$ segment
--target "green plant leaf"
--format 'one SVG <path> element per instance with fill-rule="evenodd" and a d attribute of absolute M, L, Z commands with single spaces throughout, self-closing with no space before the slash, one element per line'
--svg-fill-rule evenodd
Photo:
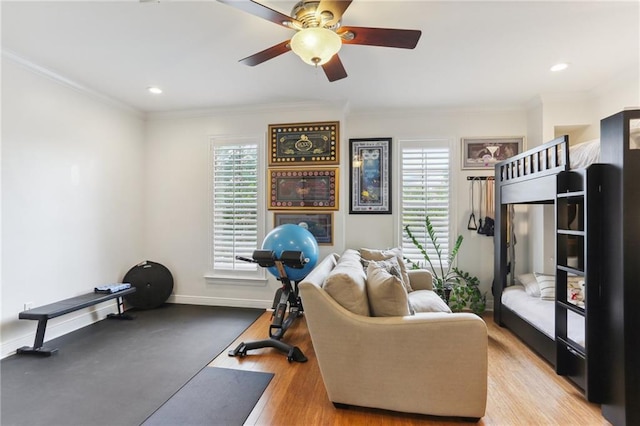
<path fill-rule="evenodd" d="M 454 266 L 455 262 L 463 241 L 463 236 L 459 235 L 448 256 L 446 269 L 442 256 L 442 251 L 430 218 L 426 215 L 425 220 L 426 232 L 437 256 L 438 269 L 435 268 L 432 260 L 423 246 L 415 237 L 407 225 L 404 229 L 414 245 L 421 253 L 432 272 L 434 290 L 446 302 L 444 288 L 451 288 L 450 296 L 448 303 L 453 312 L 457 312 L 468 309 L 477 314 L 484 312 L 486 308 L 486 294 L 481 293 L 479 289 L 480 282 L 478 278 Z M 412 268 L 419 267 L 415 262 L 411 262 Z"/>

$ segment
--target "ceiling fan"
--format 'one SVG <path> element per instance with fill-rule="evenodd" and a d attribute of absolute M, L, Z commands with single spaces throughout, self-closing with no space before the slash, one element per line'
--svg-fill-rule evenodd
<path fill-rule="evenodd" d="M 332 82 L 347 77 L 346 71 L 337 53 L 343 43 L 411 49 L 415 48 L 422 32 L 417 30 L 341 26 L 342 16 L 353 0 L 301 0 L 293 8 L 290 17 L 252 0 L 218 0 L 218 1 L 282 26 L 296 31 L 292 38 L 240 60 L 245 65 L 254 66 L 292 50 L 308 64 L 322 67 L 329 81 Z"/>

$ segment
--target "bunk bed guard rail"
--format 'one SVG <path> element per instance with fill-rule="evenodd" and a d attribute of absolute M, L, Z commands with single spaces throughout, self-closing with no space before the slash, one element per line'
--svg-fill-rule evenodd
<path fill-rule="evenodd" d="M 504 184 L 515 183 L 519 181 L 551 175 L 555 175 L 561 171 L 569 170 L 569 155 L 568 136 L 562 136 L 544 144 L 530 149 L 522 153 L 496 164 L 496 178 L 497 184 Z"/>

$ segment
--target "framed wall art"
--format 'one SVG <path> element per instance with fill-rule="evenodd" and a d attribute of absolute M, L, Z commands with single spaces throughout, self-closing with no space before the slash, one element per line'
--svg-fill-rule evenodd
<path fill-rule="evenodd" d="M 274 213 L 274 227 L 275 227 L 285 224 L 295 224 L 303 227 L 312 233 L 319 245 L 333 245 L 333 213 L 316 213 L 288 212 L 286 213 Z"/>
<path fill-rule="evenodd" d="M 284 169 L 270 168 L 269 173 L 269 209 L 274 210 L 290 209 L 305 210 L 338 210 L 338 187 L 338 168 L 315 168 L 311 169 L 291 168 Z"/>
<path fill-rule="evenodd" d="M 522 152 L 524 147 L 524 137 L 491 137 L 479 138 L 462 138 L 462 169 L 493 169 L 496 163 L 511 157 Z"/>
<path fill-rule="evenodd" d="M 350 165 L 350 214 L 392 214 L 391 195 L 391 138 L 370 138 L 368 139 L 349 139 Z"/>
<path fill-rule="evenodd" d="M 339 164 L 339 122 L 315 122 L 311 123 L 277 124 L 268 126 L 269 154 L 269 166 L 299 166 L 306 164 L 321 166 Z"/>

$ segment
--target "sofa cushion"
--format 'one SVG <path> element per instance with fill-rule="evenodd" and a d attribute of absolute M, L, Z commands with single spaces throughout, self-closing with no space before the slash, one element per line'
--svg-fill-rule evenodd
<path fill-rule="evenodd" d="M 405 287 L 407 292 L 413 291 L 410 284 L 410 281 L 403 258 L 402 251 L 400 247 L 389 249 L 381 250 L 362 248 L 359 251 L 363 260 L 368 261 L 380 261 L 387 260 L 391 258 L 395 258 L 399 266 L 402 277 L 402 282 Z"/>
<path fill-rule="evenodd" d="M 370 261 L 367 268 L 366 285 L 371 314 L 373 316 L 379 317 L 394 316 L 405 316 L 411 314 L 407 290 L 399 278 L 389 273 L 385 268 L 374 261 Z"/>
<path fill-rule="evenodd" d="M 338 303 L 346 309 L 355 314 L 369 316 L 370 312 L 368 301 L 366 283 L 366 276 L 360 263 L 360 256 L 356 250 L 348 249 L 340 257 L 336 265 L 326 278 L 323 285 L 324 290 Z"/>
<path fill-rule="evenodd" d="M 408 294 L 409 301 L 416 313 L 425 312 L 446 312 L 450 313 L 452 312 L 448 305 L 432 290 L 417 290 Z"/>

